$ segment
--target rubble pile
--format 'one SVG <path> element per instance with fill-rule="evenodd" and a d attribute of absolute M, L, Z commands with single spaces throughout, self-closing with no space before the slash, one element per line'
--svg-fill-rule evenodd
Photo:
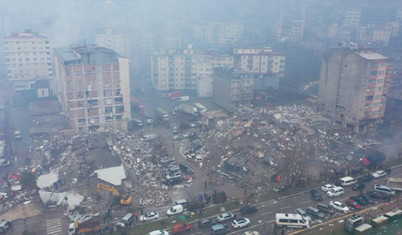
<path fill-rule="evenodd" d="M 273 190 L 280 185 L 294 185 L 303 184 L 309 181 L 335 177 L 337 173 L 352 166 L 358 167 L 360 160 L 365 154 L 361 141 L 351 136 L 342 129 L 337 130 L 331 122 L 316 112 L 311 107 L 294 105 L 273 107 L 269 109 L 263 108 L 252 110 L 241 110 L 234 116 L 225 120 L 217 121 L 217 127 L 206 132 L 200 133 L 199 138 L 193 141 L 185 140 L 181 142 L 183 148 L 181 152 L 183 156 L 187 156 L 191 150 L 191 146 L 198 145 L 203 146 L 195 155 L 201 155 L 204 160 L 202 167 L 207 173 L 210 183 L 223 184 L 228 180 L 234 180 L 240 188 L 249 185 L 241 182 L 251 182 L 254 189 L 263 192 L 263 190 Z M 276 174 L 280 174 L 282 178 L 279 183 L 271 181 L 272 177 L 276 180 Z"/>

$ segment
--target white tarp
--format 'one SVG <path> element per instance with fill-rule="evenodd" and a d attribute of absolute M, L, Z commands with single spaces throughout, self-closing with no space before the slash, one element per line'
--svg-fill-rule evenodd
<path fill-rule="evenodd" d="M 57 171 L 53 171 L 46 175 L 42 175 L 38 177 L 37 182 L 37 186 L 41 189 L 43 189 L 52 186 L 53 184 L 54 183 L 58 181 L 58 173 Z"/>
<path fill-rule="evenodd" d="M 126 178 L 124 167 L 121 165 L 122 166 L 113 167 L 97 170 L 94 171 L 97 175 L 98 178 L 114 185 L 120 185 L 122 184 L 122 180 Z"/>
<path fill-rule="evenodd" d="M 65 192 L 59 193 L 49 192 L 41 190 L 39 190 L 39 194 L 40 198 L 45 205 L 68 205 L 69 210 L 72 210 L 77 206 L 84 200 L 84 196 L 74 192 Z"/>

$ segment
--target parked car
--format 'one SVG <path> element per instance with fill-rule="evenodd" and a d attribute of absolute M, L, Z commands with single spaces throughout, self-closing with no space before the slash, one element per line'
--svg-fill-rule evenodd
<path fill-rule="evenodd" d="M 209 218 L 207 219 L 202 219 L 198 222 L 198 226 L 201 228 L 210 227 L 213 225 L 217 224 L 218 223 L 216 219 L 217 218 Z"/>
<path fill-rule="evenodd" d="M 366 198 L 361 195 L 362 194 L 360 194 L 356 196 L 359 200 L 363 202 L 364 205 L 368 205 L 371 203 L 367 200 L 366 199 Z"/>
<path fill-rule="evenodd" d="M 373 178 L 372 174 L 368 174 L 363 176 L 359 179 L 359 180 L 363 182 L 367 182 L 372 180 L 374 177 Z"/>
<path fill-rule="evenodd" d="M 188 165 L 184 163 L 180 163 L 179 165 L 179 169 L 185 173 L 185 174 L 190 175 L 194 174 L 194 172 L 192 168 Z"/>
<path fill-rule="evenodd" d="M 159 219 L 159 213 L 157 212 L 149 212 L 145 213 L 146 214 L 140 216 L 139 218 L 140 222 L 144 222 L 154 220 Z"/>
<path fill-rule="evenodd" d="M 217 221 L 220 222 L 224 222 L 229 220 L 236 219 L 236 215 L 232 213 L 228 212 L 229 213 L 223 213 L 217 216 Z"/>
<path fill-rule="evenodd" d="M 327 194 L 329 197 L 333 197 L 340 196 L 344 194 L 344 191 L 342 187 L 337 187 L 330 189 L 327 193 Z"/>
<path fill-rule="evenodd" d="M 378 178 L 386 176 L 388 174 L 384 171 L 382 170 L 378 170 L 380 171 L 377 171 L 372 174 L 373 178 Z"/>
<path fill-rule="evenodd" d="M 232 221 L 232 227 L 236 229 L 244 228 L 245 227 L 250 225 L 250 220 L 247 218 L 239 218 L 241 219 L 236 219 Z"/>
<path fill-rule="evenodd" d="M 300 208 L 298 208 L 294 211 L 298 214 L 301 215 L 304 219 L 310 223 L 311 223 L 312 219 L 307 213 L 307 212 Z"/>
<path fill-rule="evenodd" d="M 226 225 L 222 224 L 218 224 L 211 226 L 211 235 L 224 235 L 230 232 L 230 230 Z"/>
<path fill-rule="evenodd" d="M 359 181 L 358 182 L 352 185 L 351 188 L 354 190 L 361 190 L 365 188 L 365 184 L 363 182 Z"/>
<path fill-rule="evenodd" d="M 169 180 L 173 178 L 181 177 L 181 173 L 179 172 L 175 172 L 173 173 L 172 173 L 166 176 L 166 179 Z"/>
<path fill-rule="evenodd" d="M 379 192 L 375 191 L 367 191 L 366 194 L 373 198 L 384 199 L 388 199 L 389 197 L 389 196 Z"/>
<path fill-rule="evenodd" d="M 154 121 L 154 120 L 150 118 L 146 120 L 147 125 L 148 124 L 152 124 Z"/>
<path fill-rule="evenodd" d="M 354 200 L 350 198 L 346 200 L 345 203 L 345 204 L 354 209 L 361 209 L 361 205 L 359 204 Z"/>
<path fill-rule="evenodd" d="M 362 206 L 366 206 L 368 203 L 365 202 L 365 200 L 361 200 L 363 199 L 356 196 L 351 196 L 350 198 L 354 200 Z"/>
<path fill-rule="evenodd" d="M 364 197 L 366 201 L 370 204 L 374 204 L 375 202 L 373 198 L 367 194 L 365 193 L 361 193 L 363 194 L 359 194 L 359 196 Z"/>
<path fill-rule="evenodd" d="M 245 231 L 243 235 L 259 235 L 261 234 L 257 231 L 246 231 L 246 233 Z"/>
<path fill-rule="evenodd" d="M 349 212 L 349 209 L 345 204 L 338 201 L 330 201 L 330 206 L 336 210 L 338 210 L 338 211 L 346 213 Z"/>
<path fill-rule="evenodd" d="M 322 191 L 326 192 L 330 190 L 332 188 L 337 187 L 335 185 L 331 184 L 327 184 L 321 187 L 321 189 Z"/>
<path fill-rule="evenodd" d="M 322 201 L 322 197 L 321 195 L 317 189 L 313 189 L 310 191 L 312 198 L 313 196 L 314 200 L 318 201 Z"/>
<path fill-rule="evenodd" d="M 159 230 L 155 230 L 150 232 L 149 231 L 148 235 L 168 235 L 170 234 L 166 231 Z"/>
<path fill-rule="evenodd" d="M 172 235 L 173 234 L 176 234 L 187 231 L 191 230 L 191 225 L 189 224 L 183 223 L 179 223 L 181 224 L 174 225 L 171 230 Z"/>
<path fill-rule="evenodd" d="M 248 214 L 254 213 L 257 212 L 257 207 L 255 206 L 250 205 L 246 205 L 242 207 L 241 210 L 240 210 L 243 215 Z"/>
<path fill-rule="evenodd" d="M 182 205 L 176 205 L 172 207 L 167 211 L 167 215 L 170 216 L 179 214 L 183 213 L 184 209 Z"/>
<path fill-rule="evenodd" d="M 313 207 L 308 207 L 306 210 L 307 213 L 312 216 L 319 219 L 323 219 L 325 218 L 325 214 L 319 211 L 317 208 Z"/>
<path fill-rule="evenodd" d="M 388 186 L 376 184 L 375 186 L 374 184 L 374 188 L 373 190 L 386 195 L 389 196 L 393 196 L 395 195 L 395 191 L 388 187 Z"/>
<path fill-rule="evenodd" d="M 9 220 L 5 220 L 1 222 L 0 225 L 0 233 L 7 232 L 12 226 L 12 222 Z"/>

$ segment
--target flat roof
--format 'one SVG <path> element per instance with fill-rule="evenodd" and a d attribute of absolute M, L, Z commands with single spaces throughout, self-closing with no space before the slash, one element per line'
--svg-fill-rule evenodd
<path fill-rule="evenodd" d="M 358 52 L 355 54 L 357 54 L 365 59 L 370 60 L 375 60 L 386 59 L 388 58 L 378 53 L 372 52 Z"/>
<path fill-rule="evenodd" d="M 126 179 L 126 176 L 124 168 L 121 164 L 120 166 L 107 168 L 93 171 L 97 174 L 98 178 L 113 185 L 121 185 L 123 179 Z"/>
<path fill-rule="evenodd" d="M 68 61 L 74 61 L 82 59 L 78 56 L 77 55 L 71 47 L 62 47 L 60 48 L 55 48 L 54 50 L 63 60 L 67 62 Z"/>

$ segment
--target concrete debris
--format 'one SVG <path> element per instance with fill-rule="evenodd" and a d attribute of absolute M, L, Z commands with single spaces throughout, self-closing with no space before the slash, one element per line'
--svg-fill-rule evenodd
<path fill-rule="evenodd" d="M 57 171 L 53 171 L 48 174 L 44 175 L 40 175 L 37 179 L 37 186 L 41 189 L 47 188 L 53 186 L 54 183 L 58 181 L 58 173 Z"/>
<path fill-rule="evenodd" d="M 69 192 L 59 193 L 49 192 L 41 190 L 39 190 L 39 195 L 42 202 L 47 206 L 51 206 L 58 205 L 56 206 L 63 205 L 67 205 L 69 210 L 72 210 L 79 206 L 80 204 L 84 199 L 84 197 L 75 192 Z"/>

